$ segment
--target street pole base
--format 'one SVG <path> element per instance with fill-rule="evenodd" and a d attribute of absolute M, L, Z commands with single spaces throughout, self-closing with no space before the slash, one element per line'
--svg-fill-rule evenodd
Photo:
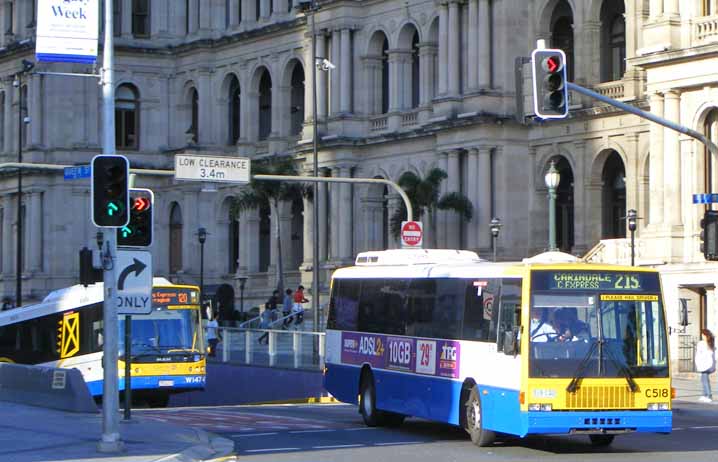
<path fill-rule="evenodd" d="M 103 453 L 118 453 L 124 451 L 124 446 L 123 442 L 119 438 L 119 434 L 114 434 L 112 435 L 103 435 L 101 440 L 98 444 L 97 448 L 98 452 Z"/>

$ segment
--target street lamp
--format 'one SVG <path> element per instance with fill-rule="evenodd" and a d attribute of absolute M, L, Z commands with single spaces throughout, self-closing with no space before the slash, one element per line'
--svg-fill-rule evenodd
<path fill-rule="evenodd" d="M 200 303 L 204 302 L 204 295 L 203 278 L 204 266 L 203 262 L 204 258 L 204 245 L 206 241 L 207 235 L 207 230 L 203 227 L 199 227 L 196 234 L 200 245 Z"/>
<path fill-rule="evenodd" d="M 498 237 L 500 230 L 502 226 L 500 219 L 495 217 L 490 220 L 490 230 L 492 235 L 493 257 L 493 261 L 496 262 L 496 254 L 497 250 L 496 241 Z"/>
<path fill-rule="evenodd" d="M 549 201 L 549 251 L 557 251 L 556 238 L 556 200 L 557 196 L 556 191 L 560 182 L 560 176 L 559 172 L 556 168 L 554 159 L 552 160 L 549 168 L 545 176 L 545 183 L 548 189 Z"/>
<path fill-rule="evenodd" d="M 635 233 L 637 222 L 638 217 L 637 216 L 637 212 L 634 208 L 627 211 L 627 215 L 626 217 L 631 237 L 631 266 L 635 266 Z"/>
<path fill-rule="evenodd" d="M 240 317 L 241 321 L 244 321 L 244 292 L 245 286 L 248 276 L 245 275 L 235 276 L 239 284 L 240 296 Z"/>

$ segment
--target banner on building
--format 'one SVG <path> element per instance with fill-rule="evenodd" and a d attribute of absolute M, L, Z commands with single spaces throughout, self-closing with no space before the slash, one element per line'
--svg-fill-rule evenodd
<path fill-rule="evenodd" d="M 38 0 L 37 21 L 36 61 L 55 62 L 95 63 L 97 57 L 99 25 L 98 16 L 99 0 Z"/>

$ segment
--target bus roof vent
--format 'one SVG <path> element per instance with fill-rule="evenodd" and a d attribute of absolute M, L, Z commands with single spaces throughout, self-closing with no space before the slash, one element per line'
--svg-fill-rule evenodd
<path fill-rule="evenodd" d="M 525 258 L 521 261 L 524 263 L 548 263 L 546 264 L 555 263 L 571 263 L 578 262 L 579 258 L 570 254 L 562 252 L 556 251 L 549 251 L 534 256 L 529 258 Z"/>
<path fill-rule="evenodd" d="M 482 261 L 475 252 L 462 250 L 434 249 L 391 249 L 393 250 L 375 251 L 371 251 L 359 253 L 354 264 L 358 266 L 386 266 L 399 265 L 422 264 L 449 263 L 473 263 Z"/>

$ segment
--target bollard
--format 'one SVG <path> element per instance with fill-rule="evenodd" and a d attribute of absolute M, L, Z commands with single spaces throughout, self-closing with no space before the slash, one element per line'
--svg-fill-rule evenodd
<path fill-rule="evenodd" d="M 320 371 L 323 371 L 325 366 L 324 360 L 325 356 L 325 336 L 323 335 L 319 335 L 319 362 L 318 366 Z"/>
<path fill-rule="evenodd" d="M 276 364 L 276 335 L 274 330 L 270 330 L 268 340 L 269 363 L 270 367 L 274 367 Z"/>
<path fill-rule="evenodd" d="M 293 334 L 293 350 L 294 364 L 294 368 L 299 368 L 300 366 L 301 344 L 300 332 L 296 331 Z"/>
<path fill-rule="evenodd" d="M 222 329 L 223 334 L 222 335 L 223 348 L 222 353 L 222 361 L 224 362 L 228 362 L 229 358 L 229 352 L 230 338 L 231 332 L 227 329 Z"/>
<path fill-rule="evenodd" d="M 245 336 L 245 364 L 251 364 L 251 347 L 252 347 L 250 331 L 249 330 L 245 330 L 244 332 Z"/>

